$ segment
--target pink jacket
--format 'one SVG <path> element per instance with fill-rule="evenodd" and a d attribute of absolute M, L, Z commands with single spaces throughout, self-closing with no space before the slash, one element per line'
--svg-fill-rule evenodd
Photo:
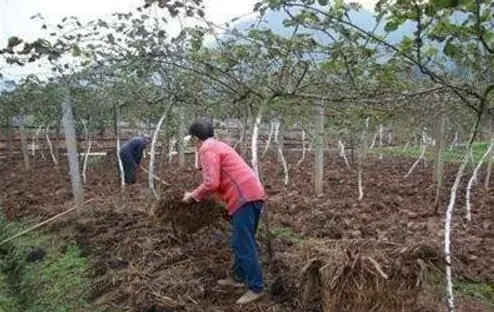
<path fill-rule="evenodd" d="M 203 174 L 203 182 L 192 194 L 193 198 L 200 201 L 216 192 L 227 205 L 229 215 L 233 215 L 236 210 L 248 202 L 261 200 L 265 200 L 265 191 L 260 181 L 253 170 L 233 148 L 226 144 L 213 138 L 208 138 L 202 145 L 199 150 L 199 158 Z"/>

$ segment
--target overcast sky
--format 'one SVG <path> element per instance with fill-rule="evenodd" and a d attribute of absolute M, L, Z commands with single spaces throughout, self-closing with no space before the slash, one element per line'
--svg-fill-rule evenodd
<path fill-rule="evenodd" d="M 40 21 L 34 21 L 29 18 L 35 14 L 40 13 L 45 17 L 47 24 L 57 24 L 64 16 L 76 16 L 83 22 L 98 18 L 109 19 L 112 13 L 117 12 L 123 13 L 134 10 L 143 4 L 145 0 L 80 0 L 76 1 L 66 0 L 0 0 L 0 47 L 5 47 L 10 36 L 17 36 L 28 40 L 37 38 L 46 34 L 40 30 L 41 25 Z M 226 22 L 236 17 L 244 16 L 253 11 L 254 4 L 259 0 L 204 0 L 207 19 L 217 24 Z M 0 58 L 0 68 L 6 77 L 15 80 L 31 72 L 40 73 L 49 71 L 46 67 L 39 68 L 31 64 L 23 68 L 12 66 L 5 67 L 5 63 Z M 374 4 L 378 0 L 366 0 L 352 1 L 348 2 L 358 2 L 368 9 L 372 9 Z M 178 25 L 175 20 L 174 25 L 170 25 L 170 29 L 177 29 Z"/>

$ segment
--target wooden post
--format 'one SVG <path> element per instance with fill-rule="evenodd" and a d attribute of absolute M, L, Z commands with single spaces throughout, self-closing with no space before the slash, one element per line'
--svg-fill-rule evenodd
<path fill-rule="evenodd" d="M 314 117 L 315 121 L 315 138 L 314 142 L 315 146 L 315 152 L 314 175 L 314 190 L 316 195 L 323 195 L 323 181 L 324 175 L 323 171 L 324 163 L 324 141 L 325 134 L 324 119 L 324 103 L 321 99 L 321 101 L 315 103 L 315 113 Z"/>
<path fill-rule="evenodd" d="M 440 118 L 438 122 L 439 124 L 437 128 L 436 135 L 435 158 L 433 175 L 434 181 L 436 188 L 436 192 L 434 204 L 434 212 L 437 213 L 440 203 L 441 190 L 443 185 L 444 165 L 443 152 L 445 144 L 445 138 L 446 118 L 445 109 L 444 105 L 441 105 Z"/>
<path fill-rule="evenodd" d="M 65 139 L 68 156 L 68 160 L 69 164 L 72 187 L 73 194 L 76 204 L 81 204 L 84 200 L 84 189 L 82 184 L 80 172 L 76 138 L 75 129 L 75 123 L 72 111 L 71 99 L 69 90 L 65 89 L 64 94 L 62 101 L 63 117 L 63 123 L 65 135 Z"/>

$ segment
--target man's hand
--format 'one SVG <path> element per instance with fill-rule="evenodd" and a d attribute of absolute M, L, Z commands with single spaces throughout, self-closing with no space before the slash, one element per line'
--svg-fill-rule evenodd
<path fill-rule="evenodd" d="M 185 192 L 185 193 L 182 200 L 184 203 L 188 203 L 193 202 L 191 201 L 195 198 L 192 197 L 192 192 Z"/>

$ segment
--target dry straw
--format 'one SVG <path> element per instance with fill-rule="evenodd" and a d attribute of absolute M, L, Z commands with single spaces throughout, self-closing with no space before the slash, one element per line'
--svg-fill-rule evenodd
<path fill-rule="evenodd" d="M 292 263 L 298 263 L 302 273 L 299 284 L 300 297 L 304 306 L 308 307 L 315 304 L 322 303 L 322 311 L 327 312 L 356 312 L 411 311 L 416 308 L 417 298 L 423 287 L 428 275 L 429 268 L 434 267 L 441 258 L 434 247 L 423 245 L 408 247 L 392 243 L 372 240 L 343 240 L 333 241 L 311 240 L 300 245 L 294 256 L 300 255 L 300 260 L 293 259 Z"/>

